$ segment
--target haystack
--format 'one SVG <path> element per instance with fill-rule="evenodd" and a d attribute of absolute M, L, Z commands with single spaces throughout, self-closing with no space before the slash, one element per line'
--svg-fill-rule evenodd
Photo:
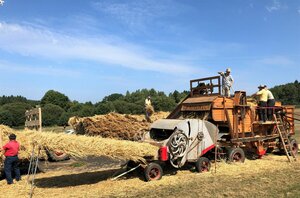
<path fill-rule="evenodd" d="M 4 139 L 4 143 L 8 141 L 7 135 L 14 133 L 17 135 L 17 139 L 20 143 L 21 147 L 19 154 L 19 158 L 24 159 L 29 159 L 32 151 L 32 146 L 33 144 L 52 150 L 60 150 L 65 152 L 72 156 L 76 157 L 97 156 L 105 156 L 118 159 L 131 160 L 137 161 L 145 156 L 156 156 L 157 152 L 157 147 L 151 145 L 146 143 L 141 143 L 129 141 L 124 141 L 106 138 L 96 137 L 90 137 L 78 135 L 59 134 L 55 133 L 47 132 L 39 132 L 26 130 L 22 131 L 15 131 L 6 126 L 0 125 L 0 131 L 3 135 Z"/>
<path fill-rule="evenodd" d="M 98 115 L 91 117 L 85 117 L 81 118 L 77 117 L 71 117 L 68 122 L 70 126 L 80 134 L 85 134 L 91 136 L 98 136 L 106 138 L 112 138 L 116 139 L 125 140 L 137 141 L 141 139 L 146 131 L 148 131 L 151 123 L 147 122 L 144 115 L 133 115 L 113 113 L 111 113 L 104 115 Z M 169 113 L 167 112 L 156 112 L 151 116 L 151 120 L 153 121 L 167 117 Z"/>

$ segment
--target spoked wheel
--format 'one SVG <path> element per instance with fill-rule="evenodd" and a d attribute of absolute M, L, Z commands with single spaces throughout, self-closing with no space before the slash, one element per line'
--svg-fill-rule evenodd
<path fill-rule="evenodd" d="M 298 152 L 299 149 L 297 141 L 295 139 L 291 139 L 290 142 L 291 146 L 291 150 L 295 156 L 299 153 Z"/>
<path fill-rule="evenodd" d="M 147 181 L 160 180 L 162 178 L 163 172 L 163 171 L 160 165 L 156 163 L 151 163 L 145 168 L 144 172 L 145 176 L 145 180 Z"/>
<path fill-rule="evenodd" d="M 188 144 L 188 138 L 182 131 L 178 130 L 176 130 L 170 137 L 168 143 L 167 142 L 168 149 L 170 153 L 170 162 L 174 168 L 179 168 L 184 165 L 185 161 L 186 161 L 185 156 L 187 152 Z"/>
<path fill-rule="evenodd" d="M 210 170 L 211 164 L 209 159 L 205 157 L 201 157 L 197 160 L 196 165 L 196 167 L 197 171 L 201 173 L 202 172 L 208 172 Z"/>
<path fill-rule="evenodd" d="M 243 163 L 245 160 L 245 154 L 243 150 L 244 149 L 238 148 L 230 148 L 228 151 L 228 161 L 231 162 L 236 162 Z"/>

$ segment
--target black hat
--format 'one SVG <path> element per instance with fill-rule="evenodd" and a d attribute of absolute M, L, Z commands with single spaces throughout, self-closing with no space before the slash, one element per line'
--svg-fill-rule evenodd
<path fill-rule="evenodd" d="M 15 140 L 16 139 L 16 135 L 14 134 L 10 134 L 9 137 L 10 140 Z"/>

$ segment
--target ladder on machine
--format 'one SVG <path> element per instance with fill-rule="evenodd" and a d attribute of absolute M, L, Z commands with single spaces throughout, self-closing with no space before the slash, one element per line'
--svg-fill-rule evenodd
<path fill-rule="evenodd" d="M 282 143 L 284 150 L 285 153 L 289 161 L 290 163 L 291 161 L 291 156 L 296 162 L 296 156 L 292 149 L 292 146 L 288 136 L 288 133 L 285 127 L 284 126 L 282 118 L 279 112 L 274 114 L 274 119 L 276 124 L 276 128 L 280 137 L 280 139 Z"/>

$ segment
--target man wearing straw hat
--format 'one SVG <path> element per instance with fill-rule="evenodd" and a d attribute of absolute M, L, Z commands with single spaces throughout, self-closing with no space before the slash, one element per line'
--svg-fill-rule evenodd
<path fill-rule="evenodd" d="M 224 74 L 224 72 L 218 72 L 222 77 L 222 94 L 227 97 L 230 97 L 230 90 L 234 81 L 232 76 L 230 75 L 231 71 L 231 69 L 229 68 L 227 68 Z"/>
<path fill-rule="evenodd" d="M 268 92 L 266 90 L 264 85 L 259 85 L 258 87 L 259 91 L 254 94 L 259 97 L 258 101 L 260 102 L 258 102 L 259 110 L 258 108 L 259 116 L 259 120 L 265 122 L 266 122 L 267 118 L 267 111 L 266 106 L 267 108 Z"/>
<path fill-rule="evenodd" d="M 5 158 L 4 165 L 4 171 L 6 176 L 7 184 L 12 184 L 13 182 L 12 175 L 12 171 L 14 171 L 16 180 L 18 181 L 21 180 L 20 171 L 18 165 L 19 161 L 18 157 L 18 153 L 20 145 L 19 144 L 16 140 L 16 136 L 15 134 L 11 134 L 10 133 L 9 138 L 10 141 L 2 147 L 2 149 L 4 153 Z"/>

